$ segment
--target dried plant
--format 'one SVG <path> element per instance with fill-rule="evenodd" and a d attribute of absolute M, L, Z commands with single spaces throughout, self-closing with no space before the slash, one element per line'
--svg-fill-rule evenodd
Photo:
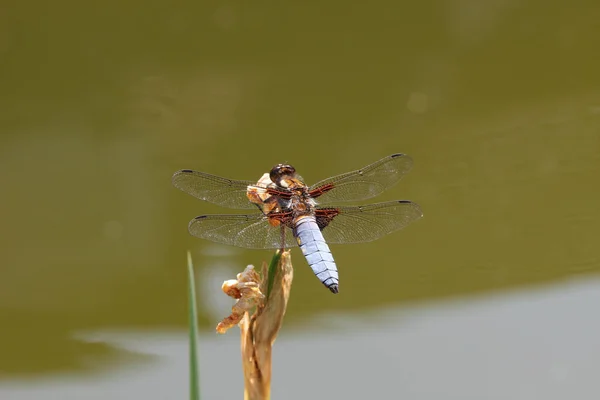
<path fill-rule="evenodd" d="M 270 396 L 270 389 L 272 365 L 271 353 L 273 344 L 281 327 L 287 306 L 293 277 L 293 270 L 291 261 L 290 250 L 282 251 L 277 251 L 269 267 L 263 262 L 261 274 L 257 273 L 251 265 L 238 275 L 236 280 L 225 281 L 222 288 L 225 293 L 238 300 L 232 308 L 232 314 L 221 321 L 217 327 L 217 332 L 223 333 L 236 324 L 241 328 L 241 345 L 242 361 L 245 383 L 245 400 L 268 400 Z"/>

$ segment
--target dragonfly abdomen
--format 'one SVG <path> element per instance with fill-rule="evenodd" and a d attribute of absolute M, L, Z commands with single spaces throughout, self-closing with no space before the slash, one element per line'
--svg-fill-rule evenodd
<path fill-rule="evenodd" d="M 336 265 L 330 250 L 316 222 L 314 216 L 303 216 L 296 221 L 295 225 L 294 234 L 303 253 L 309 265 L 317 277 L 328 289 L 334 293 L 338 293 L 339 278 Z"/>

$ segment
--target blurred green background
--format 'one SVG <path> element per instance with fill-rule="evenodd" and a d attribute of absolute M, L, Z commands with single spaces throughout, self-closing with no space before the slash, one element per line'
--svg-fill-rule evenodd
<path fill-rule="evenodd" d="M 416 165 L 400 184 L 375 200 L 409 199 L 421 204 L 425 218 L 399 232 L 367 245 L 331 246 L 340 271 L 340 295 L 332 296 L 314 277 L 299 251 L 294 251 L 295 279 L 285 326 L 301 326 L 314 313 L 359 312 L 411 302 L 435 300 L 551 282 L 575 276 L 591 277 L 600 270 L 599 224 L 600 220 L 600 7 L 593 2 L 486 1 L 370 2 L 346 1 L 314 2 L 234 1 L 54 2 L 4 0 L 0 8 L 0 374 L 6 378 L 85 369 L 90 357 L 116 358 L 122 353 L 103 344 L 74 341 L 71 333 L 99 329 L 186 329 L 186 250 L 190 249 L 201 275 L 210 276 L 223 261 L 233 268 L 213 285 L 214 289 L 248 265 L 270 259 L 271 252 L 227 249 L 188 236 L 187 223 L 194 215 L 228 211 L 199 201 L 171 187 L 170 177 L 177 169 L 190 168 L 232 178 L 254 180 L 278 162 L 291 162 L 309 184 L 335 174 L 356 169 L 397 151 L 411 155 Z M 212 330 L 219 318 L 200 306 L 200 327 Z"/>

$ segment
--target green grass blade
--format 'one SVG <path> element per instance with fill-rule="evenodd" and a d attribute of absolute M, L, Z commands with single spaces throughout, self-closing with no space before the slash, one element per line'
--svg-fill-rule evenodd
<path fill-rule="evenodd" d="M 269 265 L 268 270 L 268 279 L 267 294 L 267 298 L 269 298 L 272 289 L 277 267 L 281 256 L 281 250 L 277 250 L 274 255 Z"/>
<path fill-rule="evenodd" d="M 195 281 L 192 261 L 190 252 L 188 251 L 187 256 L 188 266 L 189 312 L 189 350 L 190 372 L 190 400 L 200 400 L 199 381 L 199 373 L 197 351 L 197 336 L 198 332 L 197 319 L 197 315 L 195 285 Z"/>

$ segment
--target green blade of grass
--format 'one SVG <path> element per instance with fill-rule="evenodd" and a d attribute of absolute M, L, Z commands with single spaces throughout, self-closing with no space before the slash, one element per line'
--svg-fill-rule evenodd
<path fill-rule="evenodd" d="M 195 286 L 195 281 L 192 260 L 189 250 L 187 254 L 188 270 L 189 310 L 189 350 L 190 372 L 190 400 L 200 400 L 199 381 L 199 373 L 197 351 L 197 335 L 198 331 Z"/>
<path fill-rule="evenodd" d="M 277 267 L 281 256 L 281 250 L 277 250 L 272 258 L 268 268 L 268 279 L 267 294 L 267 298 L 269 298 L 272 289 Z"/>

